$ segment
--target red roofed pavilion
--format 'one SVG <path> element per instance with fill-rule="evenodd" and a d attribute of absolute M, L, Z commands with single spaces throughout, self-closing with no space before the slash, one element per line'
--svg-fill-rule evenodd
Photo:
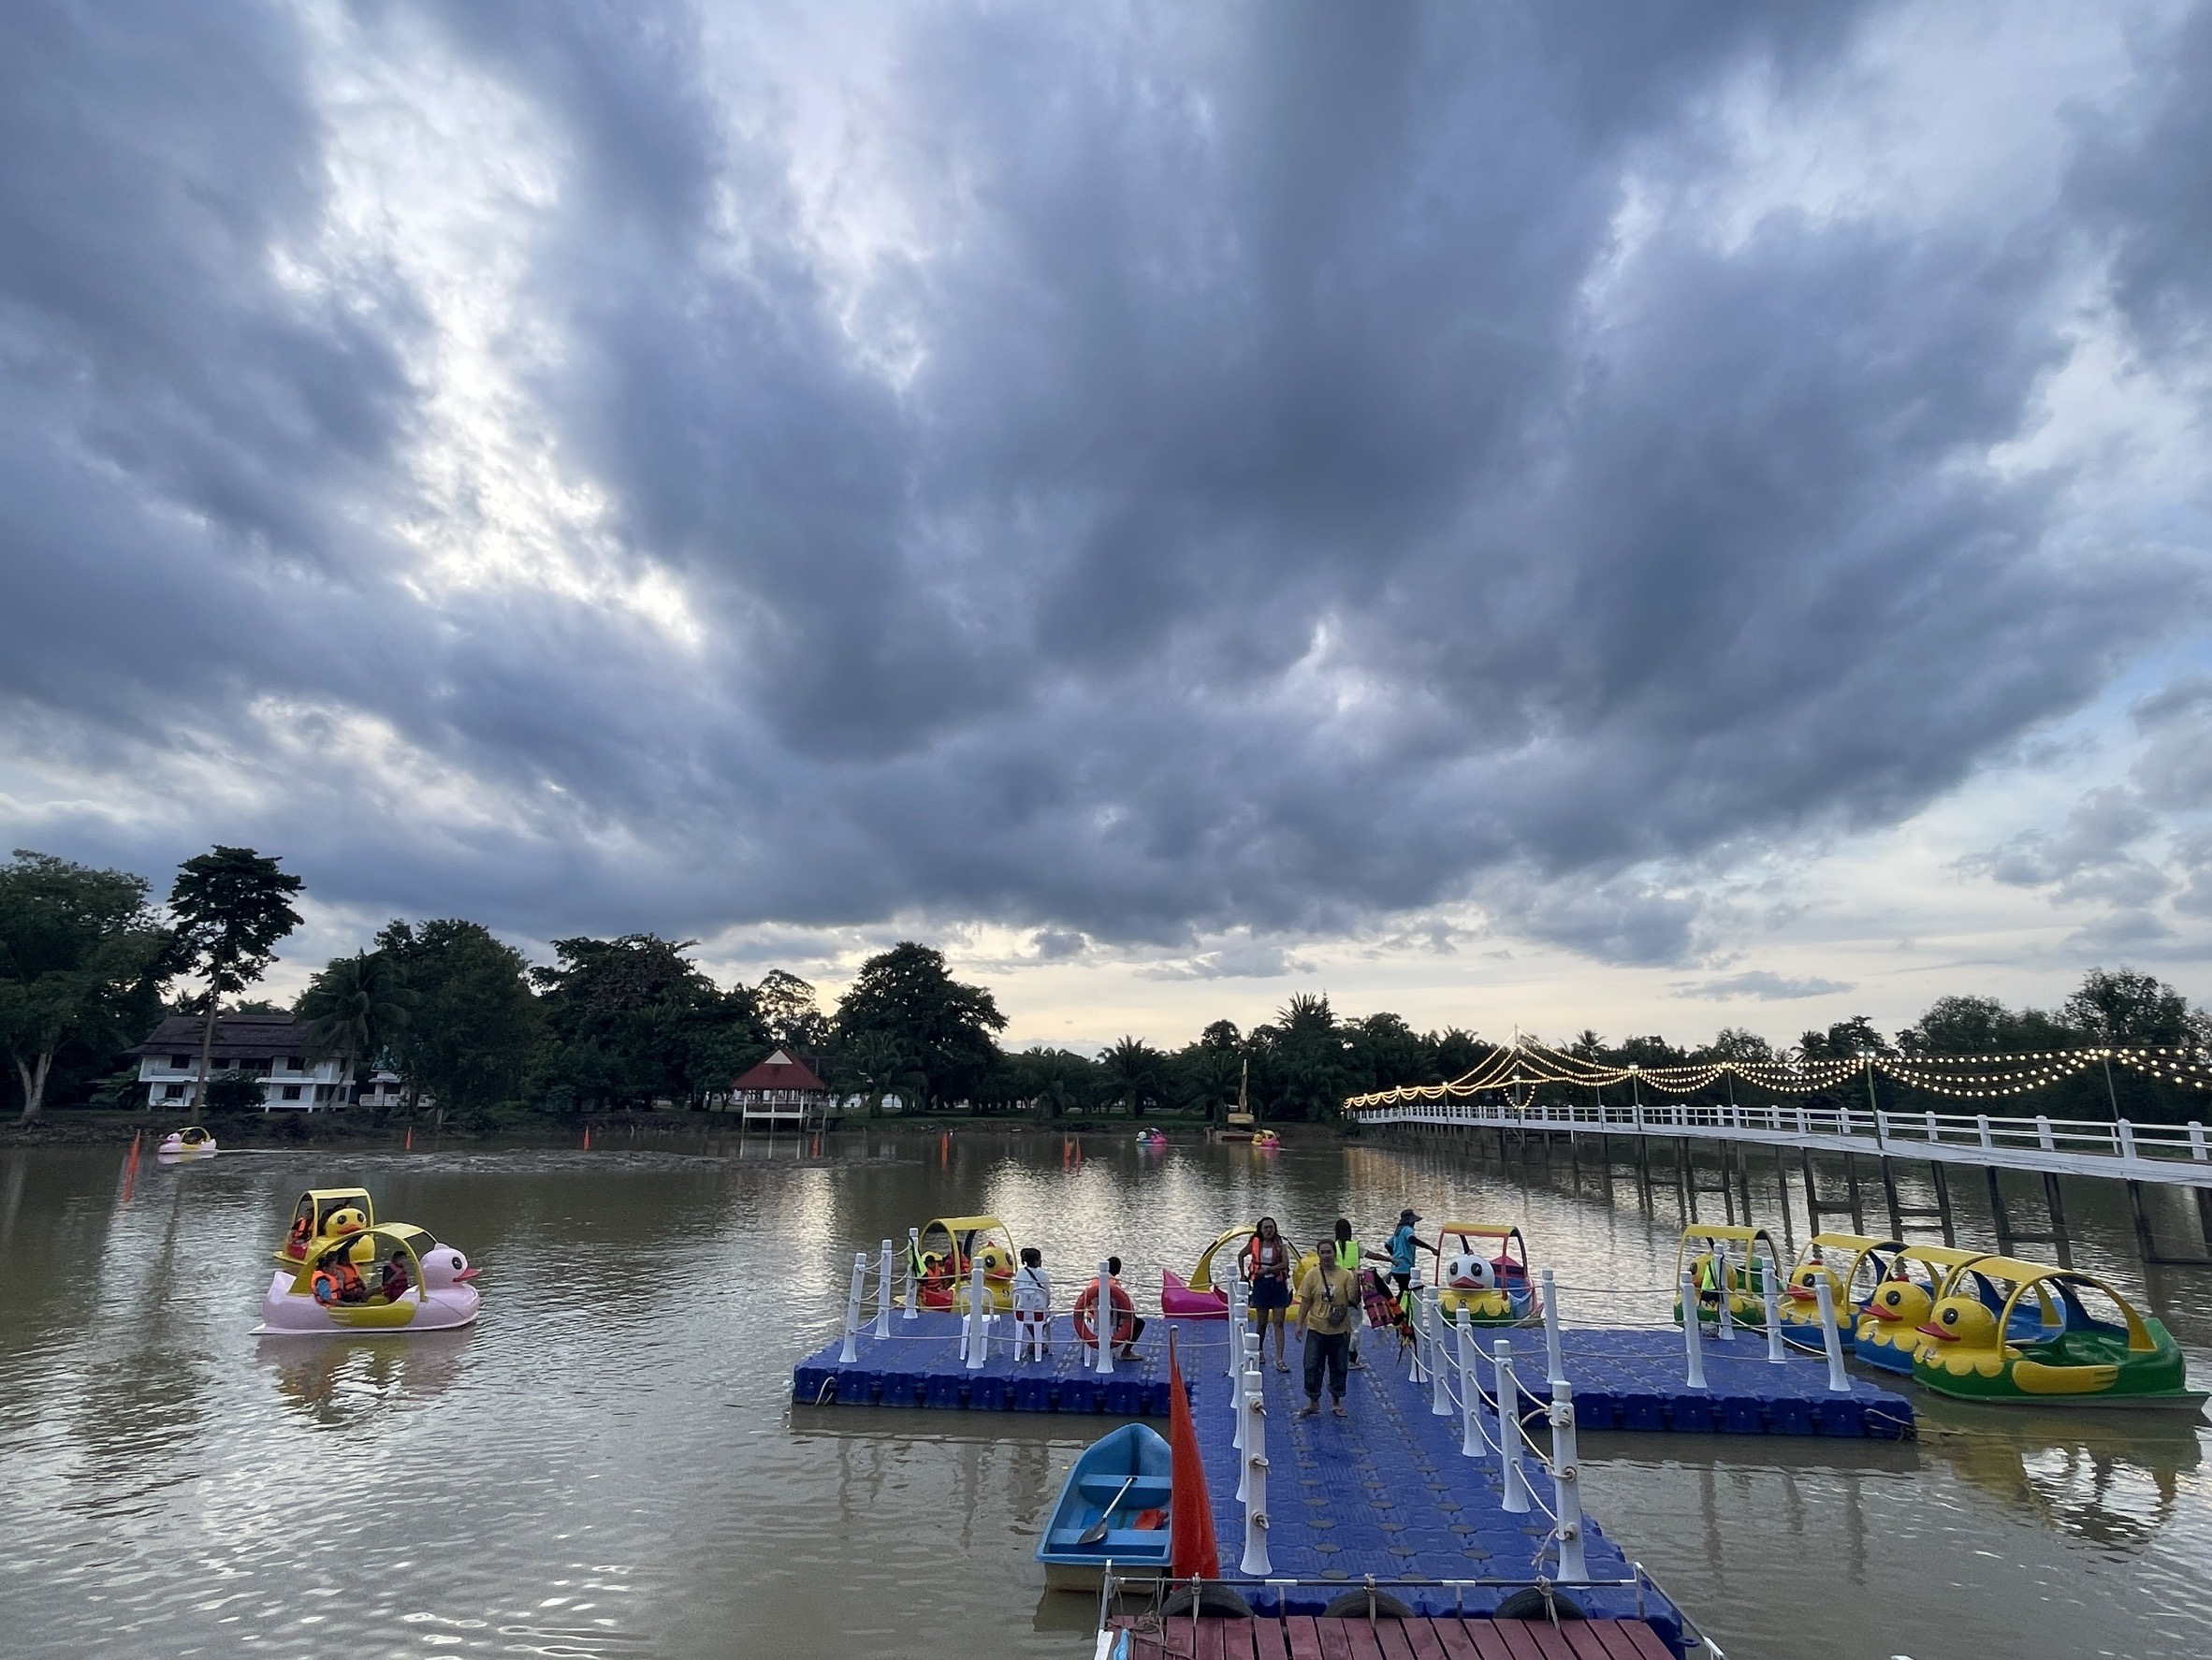
<path fill-rule="evenodd" d="M 743 1124 L 802 1129 L 828 1120 L 835 1109 L 830 1090 L 808 1066 L 780 1047 L 740 1077 L 731 1086 L 731 1103 L 741 1113 Z"/>

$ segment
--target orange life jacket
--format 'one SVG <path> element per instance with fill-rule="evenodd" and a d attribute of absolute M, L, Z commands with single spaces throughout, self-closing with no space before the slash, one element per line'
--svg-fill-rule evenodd
<path fill-rule="evenodd" d="M 364 1285 L 358 1271 L 350 1262 L 342 1260 L 316 1270 L 312 1282 L 314 1296 L 318 1303 L 326 1304 L 359 1301 L 364 1294 Z"/>

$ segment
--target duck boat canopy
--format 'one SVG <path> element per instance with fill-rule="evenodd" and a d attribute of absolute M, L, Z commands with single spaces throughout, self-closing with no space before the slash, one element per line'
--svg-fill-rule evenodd
<path fill-rule="evenodd" d="M 1731 1322 L 1763 1331 L 1765 1322 L 1764 1293 L 1770 1278 L 1779 1290 L 1786 1277 L 1778 1245 L 1767 1229 L 1748 1226 L 1694 1224 L 1683 1230 L 1679 1245 L 1674 1285 L 1679 1288 L 1683 1271 L 1691 1273 L 1697 1292 L 1698 1317 L 1705 1323 L 1718 1324 L 1722 1296 L 1725 1294 Z M 1678 1289 L 1673 1318 L 1679 1325 L 1684 1316 Z M 1839 1331 L 1848 1323 L 1848 1313 L 1838 1309 Z"/>
<path fill-rule="evenodd" d="M 1541 1304 L 1534 1287 L 1525 1237 L 1517 1226 L 1449 1219 L 1437 1224 L 1433 1254 L 1439 1307 L 1448 1320 L 1457 1321 L 1463 1314 L 1475 1325 L 1513 1325 L 1541 1316 Z"/>
<path fill-rule="evenodd" d="M 1009 1228 L 996 1216 L 935 1218 L 910 1238 L 909 1255 L 916 1303 L 921 1309 L 966 1310 L 974 1268 L 982 1268 L 986 1295 L 995 1310 L 1004 1313 L 1011 1308 L 1011 1285 L 1019 1255 Z"/>
<path fill-rule="evenodd" d="M 309 1190 L 298 1201 L 284 1245 L 274 1254 L 281 1266 L 295 1266 L 322 1242 L 356 1234 L 375 1225 L 373 1201 L 364 1187 Z"/>

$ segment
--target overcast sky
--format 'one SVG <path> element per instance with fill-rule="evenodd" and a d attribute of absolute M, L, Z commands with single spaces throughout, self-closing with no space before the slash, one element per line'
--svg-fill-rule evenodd
<path fill-rule="evenodd" d="M 868 948 L 918 936 L 997 987 L 1018 1041 L 1184 1040 L 1220 1012 L 1249 1023 L 1299 989 L 1488 1032 L 1797 1030 L 1863 1011 L 1894 1027 L 1944 990 L 2054 1002 L 2094 963 L 2144 966 L 2212 1001 L 2212 531 L 2206 421 L 2212 388 L 2212 9 L 2178 4 L 915 6 L 27 3 L 0 9 L 0 826 L 14 844 L 167 878 L 177 860 L 220 840 L 282 854 L 313 899 L 279 987 L 393 915 L 476 917 L 538 956 L 556 936 L 649 929 L 691 939 L 723 979 L 782 964 L 835 987 Z"/>

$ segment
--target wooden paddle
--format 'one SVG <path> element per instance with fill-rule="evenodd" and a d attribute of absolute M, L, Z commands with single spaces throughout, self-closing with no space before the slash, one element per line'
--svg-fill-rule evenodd
<path fill-rule="evenodd" d="M 1077 1547 L 1091 1547 L 1103 1540 L 1109 1530 L 1109 1519 L 1113 1511 L 1127 1495 L 1137 1478 L 1133 1473 L 1101 1514 L 1099 1520 L 1089 1526 L 1077 1538 Z"/>

